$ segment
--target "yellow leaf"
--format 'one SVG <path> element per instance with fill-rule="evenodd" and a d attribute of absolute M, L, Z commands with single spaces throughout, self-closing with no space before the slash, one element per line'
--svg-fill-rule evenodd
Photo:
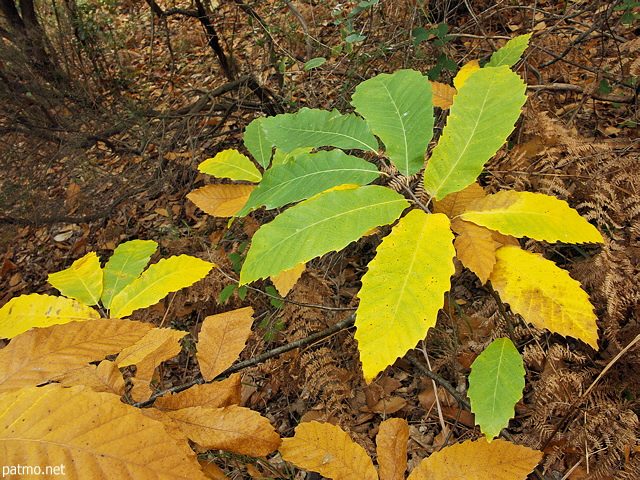
<path fill-rule="evenodd" d="M 495 251 L 502 245 L 494 240 L 491 230 L 472 223 L 457 219 L 452 222 L 452 229 L 459 234 L 455 239 L 454 246 L 456 250 L 457 258 L 468 268 L 478 276 L 483 285 L 486 283 L 491 273 L 496 262 Z"/>
<path fill-rule="evenodd" d="M 542 458 L 542 452 L 523 446 L 513 444 L 500 439 L 493 440 L 490 444 L 484 437 L 476 441 L 469 440 L 462 443 L 450 446 L 434 453 L 429 457 L 424 459 L 412 472 L 406 480 L 525 480 Z"/>
<path fill-rule="evenodd" d="M 465 212 L 461 214 L 460 218 L 515 237 L 527 237 L 537 240 L 544 240 L 549 242 L 582 243 L 590 242 L 594 243 L 603 242 L 602 236 L 595 227 L 582 217 L 564 201 L 549 195 L 527 192 L 503 191 L 473 202 Z"/>
<path fill-rule="evenodd" d="M 188 332 L 174 330 L 169 328 L 155 328 L 146 333 L 146 335 L 133 345 L 122 350 L 117 357 L 115 362 L 119 368 L 132 365 L 136 365 L 137 369 L 137 373 L 153 371 L 159 363 L 173 357 L 179 353 L 181 349 L 179 342 Z"/>
<path fill-rule="evenodd" d="M 0 309 L 0 338 L 12 338 L 21 333 L 25 332 L 33 327 L 43 327 L 75 321 L 82 321 L 101 318 L 98 312 L 85 304 L 69 298 L 37 294 L 31 294 L 14 297 Z"/>
<path fill-rule="evenodd" d="M 235 405 L 222 408 L 207 408 L 200 406 L 190 407 L 178 410 L 165 412 L 169 417 L 176 421 L 184 433 L 193 441 L 207 449 L 220 449 L 245 455 L 258 456 L 264 456 L 278 449 L 281 441 L 279 436 L 266 418 L 261 416 L 258 412 Z"/>
<path fill-rule="evenodd" d="M 117 395 L 95 392 L 88 388 L 79 386 L 64 388 L 57 383 L 42 387 L 31 387 L 0 395 L 0 456 L 4 466 L 48 466 L 61 468 L 60 478 L 85 480 L 89 479 L 150 480 L 154 479 L 173 480 L 205 480 L 197 461 L 168 434 L 163 424 L 147 417 L 138 409 L 122 403 Z M 15 478 L 28 478 L 16 474 Z M 46 478 L 56 478 L 51 474 Z"/>
<path fill-rule="evenodd" d="M 380 480 L 404 480 L 407 466 L 407 444 L 409 437 L 409 427 L 406 420 L 397 418 L 391 418 L 380 423 L 379 431 L 376 437 L 377 451 L 377 456 Z"/>
<path fill-rule="evenodd" d="M 99 319 L 82 322 L 74 322 L 41 329 L 33 329 L 12 339 L 8 346 L 0 350 L 0 392 L 43 383 L 68 371 L 86 366 L 91 361 L 102 360 L 105 356 L 114 354 L 136 342 L 154 327 L 150 324 L 114 319 Z"/>
<path fill-rule="evenodd" d="M 134 385 L 138 388 L 131 395 L 137 401 L 142 401 L 152 394 L 150 386 L 156 367 L 162 362 L 174 357 L 181 351 L 182 347 L 179 341 L 188 333 L 167 328 L 156 328 L 151 330 L 141 339 L 133 345 L 121 351 L 114 362 L 121 368 L 132 365 L 136 365 L 136 372 Z"/>
<path fill-rule="evenodd" d="M 348 434 L 338 427 L 330 424 L 312 421 L 300 424 L 296 427 L 294 437 L 283 439 L 282 444 L 279 450 L 283 459 L 293 463 L 297 466 L 307 470 L 319 473 L 323 476 L 337 480 L 378 480 L 378 476 L 372 462 L 363 447 L 352 441 Z"/>
<path fill-rule="evenodd" d="M 208 185 L 197 189 L 187 194 L 187 197 L 199 208 L 204 212 L 215 217 L 232 217 L 241 210 L 255 187 L 254 185 L 236 185 L 222 184 L 220 185 Z"/>
<path fill-rule="evenodd" d="M 239 404 L 241 400 L 241 374 L 237 373 L 222 381 L 193 386 L 184 391 L 159 398 L 154 403 L 154 408 L 161 410 L 177 410 L 190 407 L 199 406 L 210 408 L 215 408 L 227 406 L 234 404 Z"/>
<path fill-rule="evenodd" d="M 433 200 L 433 213 L 444 213 L 451 219 L 459 215 L 464 212 L 469 204 L 477 199 L 484 198 L 486 195 L 482 187 L 476 182 L 474 182 L 462 190 L 448 194 L 441 201 Z"/>
<path fill-rule="evenodd" d="M 249 158 L 234 149 L 228 149 L 220 152 L 214 157 L 207 159 L 199 164 L 198 168 L 200 172 L 222 178 L 229 178 L 233 180 L 244 180 L 254 182 L 260 182 L 262 175 Z"/>
<path fill-rule="evenodd" d="M 286 270 L 275 276 L 271 276 L 270 278 L 279 294 L 283 297 L 287 295 L 300 278 L 306 267 L 306 263 L 302 262 L 295 267 L 289 270 Z"/>
<path fill-rule="evenodd" d="M 48 280 L 51 285 L 60 291 L 62 295 L 75 299 L 88 305 L 97 305 L 102 294 L 103 286 L 103 273 L 96 252 L 89 252 L 83 257 L 77 260 L 67 269 L 49 275 Z"/>
<path fill-rule="evenodd" d="M 440 108 L 445 109 L 449 109 L 453 102 L 453 98 L 457 92 L 455 88 L 449 85 L 438 82 L 432 81 L 431 84 L 433 95 L 433 105 Z"/>
<path fill-rule="evenodd" d="M 78 385 L 83 385 L 88 387 L 95 391 L 115 394 L 119 396 L 123 396 L 125 389 L 125 382 L 122 375 L 115 362 L 104 360 L 98 365 L 87 365 L 81 368 L 71 370 L 60 376 L 52 379 L 67 386 Z"/>
<path fill-rule="evenodd" d="M 453 80 L 454 86 L 457 90 L 460 90 L 470 75 L 476 71 L 480 70 L 479 61 L 475 59 L 462 66 L 456 75 Z"/>
<path fill-rule="evenodd" d="M 125 287 L 113 297 L 110 307 L 110 317 L 120 318 L 128 316 L 135 310 L 153 305 L 169 293 L 177 291 L 193 284 L 206 276 L 214 264 L 195 257 L 183 255 L 163 259 L 152 265 L 137 278 Z"/>
<path fill-rule="evenodd" d="M 453 238 L 446 215 L 438 213 L 429 215 L 421 210 L 413 210 L 400 220 L 378 248 L 376 256 L 369 264 L 369 268 L 362 280 L 362 288 L 358 294 L 360 301 L 356 317 L 356 333 L 365 380 L 369 382 L 379 373 L 423 339 L 429 328 L 435 325 L 438 311 L 443 305 L 445 292 L 449 289 L 451 276 L 455 270 L 453 262 L 455 251 L 452 244 Z"/>
<path fill-rule="evenodd" d="M 540 329 L 546 329 L 564 336 L 570 336 L 580 339 L 597 350 L 598 335 L 595 315 L 587 293 L 581 288 L 580 283 L 570 277 L 568 273 L 540 255 L 525 251 L 513 246 L 504 246 L 496 251 L 497 262 L 490 277 L 491 282 L 503 301 L 510 304 L 512 310 Z"/>
<path fill-rule="evenodd" d="M 196 354 L 202 375 L 205 380 L 211 380 L 231 365 L 242 351 L 251 332 L 253 310 L 250 306 L 220 314 L 206 317 L 199 334 Z"/>

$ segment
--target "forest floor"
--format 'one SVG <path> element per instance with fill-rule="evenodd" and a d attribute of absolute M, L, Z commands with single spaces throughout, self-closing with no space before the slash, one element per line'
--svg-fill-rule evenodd
<path fill-rule="evenodd" d="M 242 129 L 257 116 L 295 110 L 304 106 L 345 111 L 356 84 L 375 75 L 410 67 L 448 84 L 458 68 L 473 59 L 486 59 L 510 37 L 532 32 L 531 44 L 517 70 L 528 85 L 528 101 L 511 140 L 490 162 L 479 180 L 487 192 L 511 189 L 546 193 L 562 198 L 605 233 L 606 245 L 578 247 L 525 240 L 522 246 L 555 261 L 582 283 L 597 313 L 600 339 L 597 351 L 578 341 L 518 323 L 514 332 L 526 366 L 526 389 L 508 429 L 518 443 L 543 450 L 546 456 L 531 479 L 640 479 L 640 344 L 615 357 L 640 334 L 640 147 L 637 91 L 640 77 L 640 22 L 631 2 L 538 1 L 522 7 L 516 2 L 450 2 L 382 1 L 356 12 L 357 2 L 287 2 L 268 0 L 252 5 L 260 21 L 231 1 L 217 8 L 212 20 L 231 63 L 232 74 L 225 77 L 197 19 L 176 15 L 153 23 L 148 9 L 129 5 L 111 15 L 110 27 L 100 30 L 105 39 L 113 39 L 117 49 L 102 45 L 103 77 L 87 80 L 95 107 L 76 111 L 58 108 L 55 113 L 68 121 L 67 144 L 48 141 L 46 136 L 12 132 L 1 140 L 0 306 L 21 293 L 54 293 L 46 275 L 63 269 L 90 250 L 106 258 L 119 243 L 136 238 L 157 240 L 161 257 L 186 253 L 214 261 L 219 267 L 203 281 L 132 317 L 190 331 L 195 338 L 204 317 L 250 304 L 255 312 L 255 326 L 242 360 L 336 324 L 358 303 L 359 282 L 381 239 L 375 234 L 313 261 L 280 307 L 264 294 L 268 281 L 254 283 L 243 300 L 235 294 L 221 305 L 218 300 L 223 288 L 237 280 L 234 262 L 269 214 L 260 210 L 229 227 L 228 219 L 212 218 L 195 207 L 185 196 L 196 188 L 217 180 L 198 173 L 197 164 L 226 148 L 241 148 Z M 410 422 L 409 469 L 441 446 L 480 436 L 470 413 L 402 358 L 369 385 L 363 381 L 352 327 L 313 345 L 276 357 L 244 371 L 243 404 L 265 414 L 282 436 L 290 436 L 300 421 L 317 420 L 339 424 L 374 457 L 374 439 L 381 421 L 391 415 Z M 463 393 L 471 362 L 493 338 L 504 336 L 504 320 L 494 298 L 472 273 L 464 269 L 455 277 L 437 325 L 414 354 Z M 192 381 L 198 372 L 194 357 L 186 351 L 164 365 L 159 390 Z M 251 478 L 253 459 L 221 454 L 214 459 L 230 478 Z M 327 61 L 306 72 L 305 61 L 322 57 Z M 413 29 L 435 30 L 414 44 Z M 98 141 L 82 143 L 78 137 L 92 131 Z M 247 80 L 232 82 L 248 75 L 264 89 L 258 92 Z M 288 478 L 264 471 L 261 478 Z"/>

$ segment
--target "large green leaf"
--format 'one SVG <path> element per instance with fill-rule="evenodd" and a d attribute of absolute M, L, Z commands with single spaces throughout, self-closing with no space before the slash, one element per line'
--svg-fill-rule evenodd
<path fill-rule="evenodd" d="M 285 153 L 301 147 L 314 147 L 331 146 L 344 149 L 357 149 L 369 151 L 378 151 L 378 142 L 372 134 L 367 122 L 353 114 L 342 115 L 336 110 L 330 111 L 315 109 L 303 108 L 292 114 L 284 114 L 265 118 L 262 122 L 262 127 L 269 141 Z"/>
<path fill-rule="evenodd" d="M 115 249 L 104 269 L 104 288 L 101 299 L 103 305 L 106 309 L 110 308 L 113 297 L 136 279 L 142 272 L 148 263 L 152 255 L 156 250 L 158 245 L 155 241 L 149 240 L 133 240 L 121 244 Z"/>
<path fill-rule="evenodd" d="M 455 273 L 453 238 L 446 215 L 439 213 L 429 215 L 421 210 L 411 210 L 383 240 L 374 259 L 369 263 L 367 272 L 362 279 L 362 288 L 358 294 L 360 301 L 356 316 L 356 333 L 365 379 L 370 382 L 377 374 L 404 354 L 426 336 L 428 329 L 436 324 L 438 310 L 444 305 L 444 293 L 450 289 L 450 277 Z"/>
<path fill-rule="evenodd" d="M 521 356 L 511 341 L 506 338 L 498 338 L 492 342 L 472 364 L 469 379 L 468 395 L 470 399 L 472 411 L 475 415 L 475 420 L 489 442 L 500 433 L 502 429 L 507 427 L 509 421 L 514 415 L 515 404 L 521 399 L 525 382 L 524 378 L 525 372 Z"/>
<path fill-rule="evenodd" d="M 262 181 L 251 194 L 247 202 L 242 209 L 236 216 L 242 217 L 252 210 L 264 205 L 269 209 L 306 199 L 335 186 L 345 184 L 362 185 L 370 183 L 378 177 L 379 173 L 374 165 L 362 159 L 348 155 L 340 150 L 335 149 L 330 151 L 320 151 L 314 154 L 305 154 L 296 156 L 294 160 L 284 164 L 274 166 L 266 171 Z"/>
<path fill-rule="evenodd" d="M 419 71 L 409 70 L 401 70 L 391 74 L 382 74 L 361 83 L 357 86 L 351 102 L 357 112 L 367 120 L 374 134 L 378 136 L 384 143 L 388 157 L 403 175 L 407 176 L 417 173 L 424 165 L 424 156 L 428 145 L 432 137 L 434 123 L 431 84 Z"/>
<path fill-rule="evenodd" d="M 331 190 L 293 206 L 275 218 L 272 222 L 261 227 L 254 236 L 240 276 L 240 284 L 246 284 L 258 279 L 277 274 L 325 253 L 343 248 L 375 227 L 393 222 L 409 204 L 401 195 L 390 189 L 381 186 L 372 185 L 356 188 Z"/>
<path fill-rule="evenodd" d="M 203 173 L 222 178 L 229 178 L 233 180 L 245 180 L 253 182 L 259 182 L 262 176 L 259 171 L 249 158 L 234 149 L 227 149 L 218 153 L 215 157 L 207 159 L 198 165 L 198 169 Z"/>
<path fill-rule="evenodd" d="M 532 34 L 526 34 L 511 39 L 501 48 L 497 51 L 493 53 L 489 61 L 486 66 L 489 67 L 496 67 L 504 65 L 511 67 L 517 63 L 528 46 L 529 41 Z"/>
<path fill-rule="evenodd" d="M 246 128 L 243 138 L 243 142 L 248 151 L 263 168 L 267 168 L 271 161 L 273 146 L 267 139 L 262 127 L 263 117 L 260 117 L 253 120 Z"/>
<path fill-rule="evenodd" d="M 150 266 L 146 271 L 113 297 L 111 302 L 110 317 L 115 318 L 121 318 L 129 315 L 135 310 L 153 305 L 168 294 L 189 286 L 206 276 L 215 264 L 187 255 L 180 255 L 161 260 L 157 263 Z"/>
<path fill-rule="evenodd" d="M 520 114 L 520 110 L 526 99 L 525 86 L 521 78 L 506 66 L 492 68 L 483 68 L 471 74 L 455 97 L 442 135 L 427 165 L 424 175 L 424 189 L 438 200 L 450 193 L 458 191 L 473 183 L 482 170 L 484 165 L 504 143 L 511 132 Z"/>
<path fill-rule="evenodd" d="M 82 321 L 100 318 L 100 314 L 89 306 L 71 298 L 37 294 L 15 296 L 0 309 L 0 338 L 11 338 L 34 327 L 46 327 L 57 324 L 63 324 L 73 321 Z"/>
<path fill-rule="evenodd" d="M 588 242 L 598 243 L 603 242 L 603 238 L 599 231 L 564 201 L 552 196 L 538 193 L 507 191 L 503 191 L 474 201 L 460 216 L 464 220 L 498 231 L 504 234 L 553 242 L 577 243 Z"/>
<path fill-rule="evenodd" d="M 48 276 L 49 283 L 60 291 L 64 295 L 68 297 L 73 298 L 88 305 L 94 305 L 98 304 L 103 288 L 103 277 L 100 262 L 95 252 L 91 252 L 77 260 L 68 268 L 59 272 L 53 273 Z"/>

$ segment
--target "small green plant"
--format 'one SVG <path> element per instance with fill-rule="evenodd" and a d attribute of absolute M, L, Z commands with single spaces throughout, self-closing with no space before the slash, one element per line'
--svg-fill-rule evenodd
<path fill-rule="evenodd" d="M 411 35 L 413 39 L 413 44 L 416 49 L 422 42 L 430 41 L 441 52 L 435 60 L 436 65 L 427 71 L 427 77 L 434 82 L 439 76 L 443 69 L 454 71 L 457 69 L 457 64 L 446 55 L 445 48 L 447 43 L 456 37 L 448 35 L 449 29 L 448 24 L 440 23 L 435 28 L 429 29 L 418 27 L 412 30 Z"/>
<path fill-rule="evenodd" d="M 564 201 L 539 193 L 504 191 L 488 196 L 475 181 L 486 163 L 505 142 L 512 131 L 526 99 L 524 81 L 511 69 L 528 46 L 529 35 L 515 38 L 495 53 L 482 69 L 474 62 L 461 69 L 454 81 L 457 91 L 443 132 L 425 167 L 425 154 L 434 128 L 432 83 L 419 72 L 408 70 L 379 75 L 358 85 L 350 103 L 359 115 L 305 108 L 296 113 L 256 119 L 247 128 L 243 142 L 265 173 L 239 151 L 226 151 L 202 163 L 199 170 L 212 175 L 253 181 L 257 184 L 234 216 L 241 217 L 262 206 L 271 209 L 292 205 L 255 233 L 240 274 L 240 285 L 275 276 L 313 258 L 343 248 L 380 225 L 394 224 L 390 234 L 384 237 L 362 280 L 356 319 L 356 334 L 364 376 L 367 382 L 422 340 L 434 325 L 455 270 L 453 260 L 456 256 L 485 283 L 489 282 L 513 311 L 535 326 L 581 339 L 596 349 L 598 335 L 594 310 L 581 286 L 553 262 L 521 249 L 515 237 L 526 237 L 543 241 L 572 243 L 603 242 L 601 234 Z M 474 362 L 469 393 L 481 429 L 490 441 L 507 423 L 522 392 L 524 369 L 512 341 L 501 338 Z M 376 165 L 345 152 L 357 149 L 378 154 L 377 163 L 390 163 L 398 170 L 397 177 L 421 176 L 426 194 L 422 200 L 406 186 L 406 197 L 391 189 L 371 183 L 382 175 Z"/>

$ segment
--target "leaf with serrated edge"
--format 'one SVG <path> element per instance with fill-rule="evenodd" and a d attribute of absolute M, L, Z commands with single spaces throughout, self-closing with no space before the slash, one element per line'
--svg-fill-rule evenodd
<path fill-rule="evenodd" d="M 323 193 L 290 208 L 278 216 L 270 223 L 263 226 L 255 233 L 240 276 L 240 285 L 246 284 L 258 279 L 277 274 L 331 251 L 340 250 L 375 227 L 393 222 L 410 203 L 395 191 L 381 186 L 371 185 L 357 188 L 336 189 Z"/>
<path fill-rule="evenodd" d="M 142 240 L 136 239 L 118 245 L 106 264 L 104 270 L 104 288 L 101 299 L 104 307 L 110 309 L 112 298 L 138 277 L 144 269 L 158 246 L 157 242 L 150 240 Z"/>
<path fill-rule="evenodd" d="M 207 449 L 219 449 L 256 457 L 268 455 L 280 447 L 281 441 L 268 419 L 253 410 L 235 405 L 221 408 L 207 408 L 200 406 L 190 407 L 174 411 L 164 412 L 178 424 L 181 430 L 193 441 Z"/>
<path fill-rule="evenodd" d="M 363 447 L 352 441 L 348 434 L 338 427 L 330 424 L 312 421 L 300 424 L 296 427 L 294 437 L 284 439 L 279 450 L 283 459 L 307 470 L 319 473 L 323 476 L 337 480 L 378 480 L 378 475 L 372 462 Z"/>
<path fill-rule="evenodd" d="M 89 387 L 94 391 L 110 393 L 122 396 L 125 391 L 125 382 L 121 372 L 115 363 L 104 359 L 98 366 L 92 364 L 71 370 L 60 376 L 52 378 L 57 382 L 61 383 L 66 386 L 79 385 L 83 385 Z"/>
<path fill-rule="evenodd" d="M 288 153 L 297 148 L 306 147 L 316 148 L 326 146 L 331 146 L 343 149 L 358 149 L 368 151 L 378 151 L 378 142 L 372 134 L 369 126 L 365 120 L 353 114 L 342 115 L 336 110 L 331 111 L 316 109 L 310 109 L 305 107 L 292 114 L 283 114 L 265 118 L 262 122 L 262 126 L 267 138 L 271 142 L 284 153 Z"/>
<path fill-rule="evenodd" d="M 489 442 L 500 433 L 502 429 L 507 427 L 509 421 L 514 415 L 515 404 L 522 398 L 522 394 L 525 384 L 524 376 L 525 372 L 521 356 L 511 341 L 506 338 L 497 338 L 472 362 L 468 393 L 471 405 L 471 409 L 477 423 Z"/>
<path fill-rule="evenodd" d="M 594 243 L 603 242 L 602 236 L 595 227 L 582 217 L 564 201 L 552 196 L 538 193 L 507 191 L 502 191 L 473 202 L 465 212 L 461 214 L 460 218 L 515 237 L 524 237 L 551 242 L 580 243 Z"/>
<path fill-rule="evenodd" d="M 462 67 L 460 69 L 454 78 L 453 81 L 455 89 L 459 90 L 465 83 L 471 74 L 480 69 L 479 60 L 472 60 L 466 64 Z"/>
<path fill-rule="evenodd" d="M 469 204 L 475 200 L 486 197 L 486 194 L 483 189 L 476 181 L 462 190 L 455 192 L 449 194 L 441 200 L 433 200 L 433 213 L 445 213 L 451 220 L 465 211 Z"/>
<path fill-rule="evenodd" d="M 528 447 L 513 444 L 509 442 L 497 439 L 490 443 L 484 438 L 475 441 L 469 440 L 459 444 L 452 445 L 434 453 L 424 460 L 412 471 L 407 480 L 525 480 L 543 457 L 543 453 Z"/>
<path fill-rule="evenodd" d="M 429 328 L 435 325 L 438 311 L 444 304 L 444 293 L 450 289 L 450 278 L 455 272 L 453 261 L 455 251 L 452 244 L 453 238 L 448 219 L 444 214 L 427 214 L 421 210 L 413 210 L 400 220 L 378 248 L 375 258 L 369 263 L 367 272 L 362 279 L 362 287 L 358 295 L 360 302 L 356 315 L 356 335 L 365 380 L 369 382 L 379 373 L 423 339 Z"/>
<path fill-rule="evenodd" d="M 161 260 L 157 263 L 152 265 L 135 280 L 114 297 L 111 304 L 110 316 L 117 318 L 128 316 L 135 310 L 153 305 L 170 293 L 192 285 L 207 275 L 215 264 L 187 255 L 180 255 Z"/>
<path fill-rule="evenodd" d="M 265 172 L 263 179 L 251 195 L 245 205 L 236 215 L 241 217 L 261 206 L 271 209 L 310 198 L 328 189 L 342 184 L 365 185 L 375 180 L 379 175 L 377 168 L 365 160 L 346 154 L 340 150 L 335 149 L 330 151 L 322 151 L 312 154 L 300 154 L 286 164 L 275 165 Z"/>
<path fill-rule="evenodd" d="M 69 298 L 38 294 L 29 294 L 13 298 L 0 309 L 0 338 L 11 338 L 34 327 L 47 327 L 57 324 L 62 324 L 74 321 L 81 321 L 101 318 L 97 311 L 85 304 Z"/>
<path fill-rule="evenodd" d="M 425 152 L 432 137 L 434 122 L 431 84 L 420 72 L 412 70 L 399 70 L 392 74 L 380 74 L 361 83 L 356 87 L 351 103 L 359 114 L 365 118 L 371 127 L 372 132 L 380 138 L 385 146 L 386 154 L 402 175 L 409 176 L 423 169 Z"/>
<path fill-rule="evenodd" d="M 208 185 L 197 189 L 187 194 L 187 198 L 191 201 L 204 212 L 215 217 L 231 217 L 237 214 L 243 208 L 256 186 L 252 185 L 218 184 L 220 185 Z"/>
<path fill-rule="evenodd" d="M 248 151 L 253 157 L 263 168 L 267 168 L 271 161 L 273 146 L 267 139 L 262 127 L 263 117 L 255 119 L 250 123 L 246 127 L 243 138 L 243 142 Z"/>
<path fill-rule="evenodd" d="M 200 367 L 201 374 L 206 381 L 211 380 L 231 365 L 242 351 L 250 334 L 253 321 L 253 308 L 247 307 L 206 317 L 203 322 L 198 338 L 198 343 L 196 356 Z"/>
<path fill-rule="evenodd" d="M 95 252 L 90 252 L 74 262 L 69 268 L 49 275 L 48 280 L 50 284 L 60 291 L 61 294 L 67 297 L 75 299 L 88 305 L 97 305 L 103 290 L 103 275 L 99 260 Z"/>
<path fill-rule="evenodd" d="M 459 234 L 456 238 L 454 244 L 457 258 L 468 268 L 477 275 L 483 285 L 486 283 L 492 271 L 496 261 L 495 251 L 502 245 L 494 240 L 492 231 L 484 227 L 458 219 L 451 224 L 453 230 Z"/>
<path fill-rule="evenodd" d="M 78 386 L 64 388 L 57 383 L 42 387 L 25 388 L 18 391 L 0 394 L 0 456 L 4 465 L 54 465 L 64 466 L 64 479 L 78 479 L 161 480 L 205 480 L 197 461 L 184 443 L 180 444 L 168 434 L 163 424 L 147 417 L 138 409 L 122 403 L 119 396 L 107 393 L 95 392 L 86 387 Z"/>
<path fill-rule="evenodd" d="M 177 410 L 190 407 L 199 406 L 210 408 L 215 408 L 227 406 L 234 404 L 239 404 L 241 400 L 241 391 L 242 385 L 241 383 L 242 373 L 235 373 L 228 378 L 223 380 L 199 385 L 195 385 L 185 390 L 178 393 L 166 395 L 155 400 L 154 405 L 154 409 L 163 410 Z"/>
<path fill-rule="evenodd" d="M 514 66 L 520 59 L 522 55 L 528 46 L 529 41 L 532 34 L 527 34 L 515 37 L 510 40 L 501 48 L 492 54 L 490 60 L 485 67 L 497 67 L 502 65 L 506 65 L 510 67 Z"/>
<path fill-rule="evenodd" d="M 254 182 L 259 182 L 262 177 L 259 171 L 249 158 L 234 149 L 228 149 L 220 152 L 214 157 L 206 160 L 199 164 L 198 169 L 200 172 L 220 178 L 229 178 L 233 180 L 244 180 Z"/>
<path fill-rule="evenodd" d="M 83 367 L 90 362 L 103 359 L 108 355 L 114 354 L 135 343 L 154 327 L 150 324 L 116 319 L 97 319 L 80 322 L 74 322 L 43 328 L 34 329 L 17 336 L 4 348 L 0 351 L 0 391 L 13 390 L 27 386 L 40 384 L 74 369 Z"/>
<path fill-rule="evenodd" d="M 438 144 L 433 151 L 424 173 L 424 190 L 438 200 L 444 198 L 447 194 L 458 191 L 473 183 L 482 170 L 484 165 L 506 141 L 520 115 L 520 110 L 526 99 L 525 86 L 521 78 L 507 67 L 481 69 L 471 74 L 455 97 L 444 129 Z"/>
<path fill-rule="evenodd" d="M 564 336 L 571 336 L 579 339 L 597 349 L 598 332 L 595 315 L 587 293 L 581 287 L 579 282 L 570 277 L 568 273 L 540 255 L 525 251 L 513 246 L 504 246 L 497 250 L 496 255 L 497 261 L 490 278 L 493 287 L 500 295 L 502 301 L 508 303 L 513 311 L 540 329 L 546 329 Z"/>
<path fill-rule="evenodd" d="M 306 263 L 302 262 L 293 268 L 289 270 L 284 271 L 277 275 L 271 277 L 271 280 L 279 294 L 283 297 L 285 297 L 297 282 L 306 268 Z"/>
<path fill-rule="evenodd" d="M 407 467 L 407 444 L 409 437 L 409 426 L 406 420 L 398 418 L 391 418 L 384 421 L 380 424 L 378 433 L 376 437 L 376 450 L 379 469 L 379 474 L 380 480 L 404 480 Z"/>
<path fill-rule="evenodd" d="M 174 330 L 169 328 L 156 328 L 151 330 L 141 339 L 133 345 L 122 350 L 117 357 L 115 361 L 119 368 L 136 365 L 136 376 L 137 378 L 150 376 L 155 368 L 162 362 L 171 358 L 178 354 L 181 350 L 181 346 L 179 342 L 188 332 Z"/>

